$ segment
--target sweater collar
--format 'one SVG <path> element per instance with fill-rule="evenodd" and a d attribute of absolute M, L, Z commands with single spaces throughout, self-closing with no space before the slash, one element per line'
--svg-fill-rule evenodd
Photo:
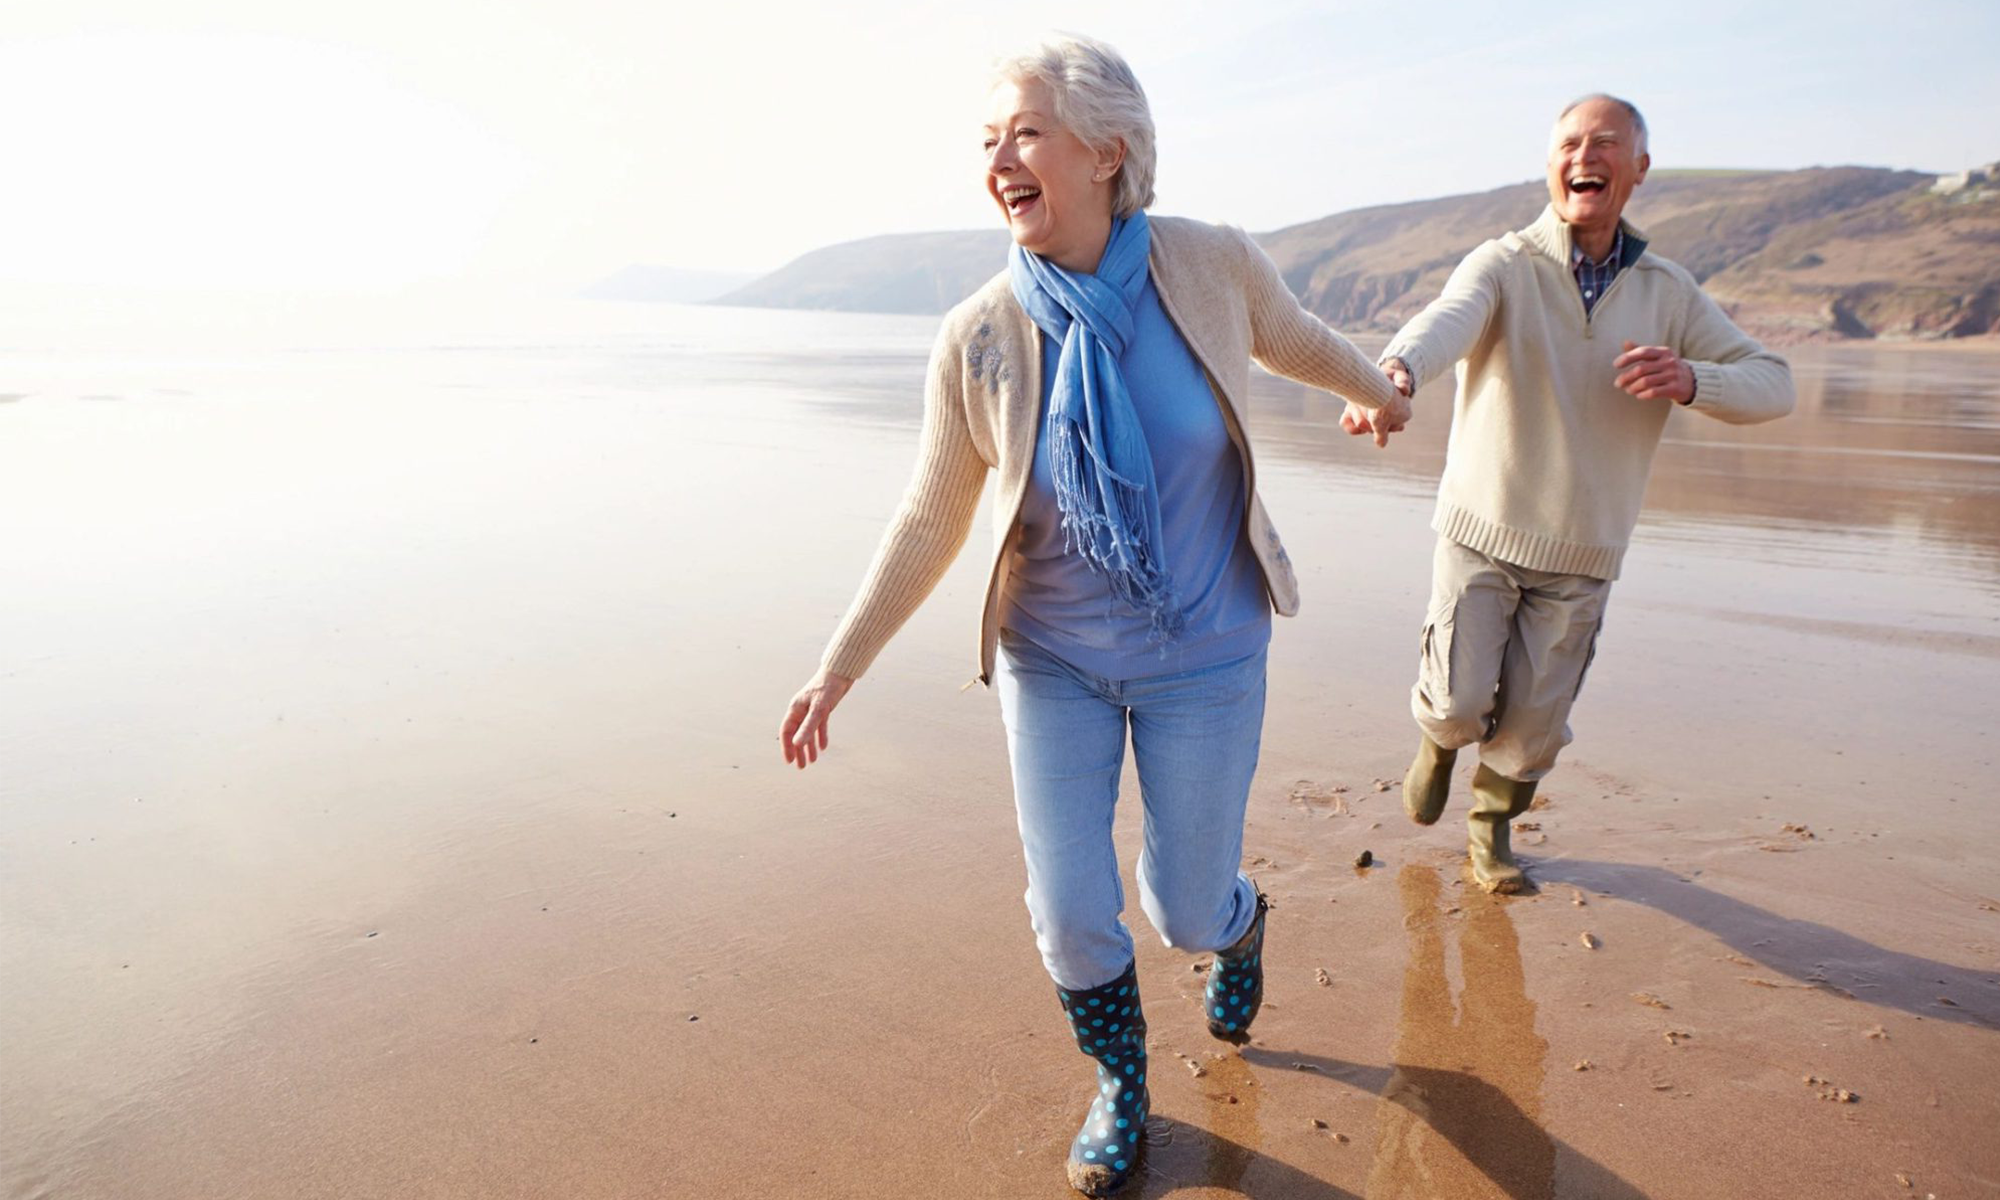
<path fill-rule="evenodd" d="M 1571 226 L 1558 217 L 1552 204 L 1547 205 L 1538 219 L 1519 233 L 1523 240 L 1567 269 L 1571 267 L 1574 244 Z M 1643 232 L 1621 216 L 1622 252 L 1618 266 L 1621 270 L 1636 263 L 1647 248 L 1648 240 Z"/>

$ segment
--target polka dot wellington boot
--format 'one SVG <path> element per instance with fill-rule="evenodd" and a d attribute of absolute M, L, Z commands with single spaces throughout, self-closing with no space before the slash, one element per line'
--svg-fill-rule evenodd
<path fill-rule="evenodd" d="M 1068 1182 L 1078 1191 L 1089 1196 L 1106 1196 L 1124 1185 L 1136 1170 L 1144 1148 L 1144 1123 L 1148 1113 L 1146 1023 L 1140 1007 L 1135 962 L 1112 982 L 1090 990 L 1058 989 L 1079 1049 L 1097 1062 L 1098 1090 L 1078 1137 L 1071 1144 L 1067 1165 Z"/>
<path fill-rule="evenodd" d="M 1262 954 L 1266 914 L 1270 906 L 1266 897 L 1260 890 L 1257 895 L 1256 910 L 1250 927 L 1234 945 L 1218 952 L 1208 974 L 1204 995 L 1204 1006 L 1209 1032 L 1216 1038 L 1239 1044 L 1249 1041 L 1248 1027 L 1260 1008 L 1263 989 Z"/>

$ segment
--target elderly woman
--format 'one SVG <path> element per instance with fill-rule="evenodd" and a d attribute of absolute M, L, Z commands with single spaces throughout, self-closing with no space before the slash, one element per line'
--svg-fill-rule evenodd
<path fill-rule="evenodd" d="M 1371 409 L 1378 440 L 1408 419 L 1408 406 L 1369 359 L 1299 306 L 1264 253 L 1240 230 L 1146 215 L 1153 198 L 1155 134 L 1146 98 L 1130 68 L 1109 45 L 1064 36 L 999 64 L 983 130 L 986 187 L 1013 233 L 1010 266 L 946 316 L 929 364 L 917 469 L 856 598 L 781 726 L 785 758 L 803 768 L 827 745 L 827 717 L 935 584 L 966 539 L 988 470 L 998 470 L 994 554 L 980 628 L 979 681 L 996 683 L 1010 751 L 1033 929 L 1080 1049 L 1097 1062 L 1098 1091 L 1068 1156 L 1069 1180 L 1082 1193 L 1102 1196 L 1125 1182 L 1139 1162 L 1148 1107 L 1144 1019 L 1111 830 L 1127 736 L 1135 754 L 1146 821 L 1137 872 L 1142 908 L 1167 945 L 1216 955 L 1204 996 L 1209 1031 L 1240 1042 L 1261 1004 L 1264 897 L 1239 870 L 1246 803 L 1260 745 L 1271 612 L 1295 613 L 1298 593 L 1290 561 L 1258 496 L 1247 426 L 1251 361 Z"/>

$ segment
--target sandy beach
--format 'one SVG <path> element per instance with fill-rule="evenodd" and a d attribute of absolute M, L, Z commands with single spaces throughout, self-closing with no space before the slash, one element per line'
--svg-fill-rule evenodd
<path fill-rule="evenodd" d="M 1031 944 L 997 705 L 971 678 L 985 531 L 834 717 L 829 757 L 802 776 L 780 762 L 774 727 L 848 599 L 908 473 L 929 320 L 629 307 L 615 328 L 396 349 L 336 347 L 232 358 L 17 355 L 0 359 L 0 502 L 8 595 L 0 625 L 0 1193 L 9 1198 L 1066 1197 L 1060 1158 L 1091 1085 Z M 1272 896 L 1266 1012 L 1241 1052 L 1207 1038 L 1197 1008 L 1203 960 L 1163 949 L 1133 904 L 1159 1119 L 1135 1197 L 1680 1198 L 2000 1196 L 2000 816 L 1991 714 L 2000 656 L 2000 347 L 1930 351 L 1799 348 L 1799 413 L 1748 431 L 1676 414 L 1564 758 L 1520 834 L 1539 892 L 1493 899 L 1461 877 L 1463 798 L 1433 830 L 1406 821 L 1395 789 L 1416 737 L 1406 706 L 1430 564 L 1429 502 L 1444 448 L 1447 389 L 1420 395 L 1417 426 L 1383 453 L 1337 430 L 1338 401 L 1263 377 L 1254 398 L 1261 490 L 1300 570 L 1305 610 L 1277 627 L 1263 760 L 1250 802 L 1246 866 Z M 1139 830 L 1129 801 L 1118 826 L 1128 873 Z"/>

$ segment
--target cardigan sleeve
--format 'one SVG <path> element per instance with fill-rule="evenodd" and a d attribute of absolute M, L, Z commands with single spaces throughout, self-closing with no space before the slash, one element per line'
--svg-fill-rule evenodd
<path fill-rule="evenodd" d="M 1791 412 L 1795 403 L 1795 388 L 1787 360 L 1766 350 L 1736 326 L 1713 300 L 1689 278 L 1688 285 L 1692 290 L 1687 328 L 1676 351 L 1691 366 L 1697 383 L 1691 409 L 1731 424 L 1753 424 L 1777 419 Z"/>
<path fill-rule="evenodd" d="M 1454 367 L 1457 362 L 1469 354 L 1484 335 L 1499 305 L 1501 275 L 1507 252 L 1500 241 L 1487 241 L 1465 257 L 1450 275 L 1440 295 L 1401 328 L 1381 355 L 1381 361 L 1399 357 L 1409 367 L 1415 386 L 1420 388 Z"/>
<path fill-rule="evenodd" d="M 918 456 L 911 478 L 855 598 L 830 641 L 821 660 L 824 670 L 859 679 L 879 652 L 932 591 L 969 536 L 988 468 L 970 434 L 964 404 L 964 369 L 960 338 L 949 321 L 935 343 L 928 366 L 924 416 Z"/>
<path fill-rule="evenodd" d="M 1275 263 L 1247 234 L 1235 230 L 1245 257 L 1245 288 L 1251 328 L 1251 358 L 1273 373 L 1337 394 L 1373 411 L 1394 401 L 1397 394 L 1380 369 L 1346 339 L 1304 308 L 1283 281 Z"/>

